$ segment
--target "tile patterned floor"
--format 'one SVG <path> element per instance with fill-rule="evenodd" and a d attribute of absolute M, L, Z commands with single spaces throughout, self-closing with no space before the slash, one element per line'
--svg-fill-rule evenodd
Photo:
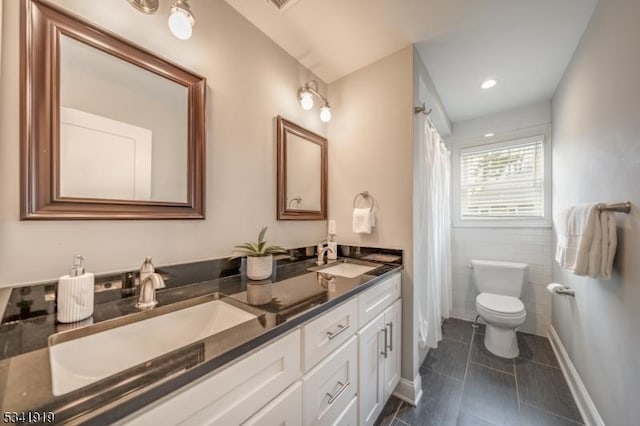
<path fill-rule="evenodd" d="M 447 319 L 443 325 L 443 339 L 435 350 L 431 350 L 420 369 L 422 378 L 423 396 L 416 408 L 391 396 L 375 425 L 408 426 L 428 425 L 435 426 L 573 426 L 584 424 L 547 338 L 518 332 L 520 355 L 514 360 L 497 357 L 485 349 L 483 341 L 484 325 L 475 330 L 471 322 L 455 319 Z"/>

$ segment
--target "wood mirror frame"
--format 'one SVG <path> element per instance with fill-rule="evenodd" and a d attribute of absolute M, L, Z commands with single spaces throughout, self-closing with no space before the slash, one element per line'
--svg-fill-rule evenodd
<path fill-rule="evenodd" d="M 139 47 L 120 37 L 83 20 L 42 0 L 23 0 L 21 8 L 21 85 L 21 148 L 20 152 L 21 168 L 21 220 L 60 219 L 204 219 L 205 193 L 205 98 L 206 82 L 204 78 Z M 60 196 L 60 101 L 60 35 L 63 35 L 181 85 L 187 89 L 188 96 L 187 145 L 187 193 L 186 202 L 151 201 L 66 197 Z"/>
<path fill-rule="evenodd" d="M 327 139 L 308 130 L 290 121 L 278 116 L 276 125 L 277 131 L 277 220 L 327 220 L 327 178 L 328 174 L 327 163 Z M 287 203 L 287 136 L 288 132 L 315 144 L 320 146 L 320 190 L 320 210 L 290 209 Z"/>

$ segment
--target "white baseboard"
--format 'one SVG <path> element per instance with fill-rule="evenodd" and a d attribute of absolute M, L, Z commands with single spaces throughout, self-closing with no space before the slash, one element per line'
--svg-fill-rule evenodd
<path fill-rule="evenodd" d="M 548 334 L 551 345 L 555 353 L 568 384 L 577 406 L 582 416 L 586 426 L 605 426 L 605 424 L 579 375 L 572 362 L 563 344 L 553 326 L 550 324 Z"/>
<path fill-rule="evenodd" d="M 394 396 L 416 407 L 423 393 L 422 389 L 421 376 L 417 374 L 413 381 L 401 377 L 400 380 L 393 393 L 393 397 Z"/>

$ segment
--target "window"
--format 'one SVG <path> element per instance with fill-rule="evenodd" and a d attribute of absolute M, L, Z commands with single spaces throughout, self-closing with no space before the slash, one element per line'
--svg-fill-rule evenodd
<path fill-rule="evenodd" d="M 491 143 L 468 145 L 454 150 L 454 179 L 459 179 L 454 190 L 454 211 L 457 217 L 453 224 L 460 226 L 549 226 L 548 161 L 548 150 L 545 143 L 545 134 Z"/>

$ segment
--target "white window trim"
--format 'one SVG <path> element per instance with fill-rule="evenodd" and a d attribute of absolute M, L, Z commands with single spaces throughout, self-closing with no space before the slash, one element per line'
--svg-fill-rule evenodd
<path fill-rule="evenodd" d="M 528 228 L 551 228 L 552 224 L 551 215 L 551 127 L 546 125 L 497 135 L 492 137 L 471 140 L 454 144 L 452 155 L 452 203 L 453 227 L 465 227 Z M 508 145 L 512 141 L 520 140 L 543 135 L 544 163 L 544 218 L 511 218 L 461 219 L 461 191 L 460 160 L 461 150 L 474 147 L 480 147 L 486 145 L 497 145 L 501 144 Z"/>

